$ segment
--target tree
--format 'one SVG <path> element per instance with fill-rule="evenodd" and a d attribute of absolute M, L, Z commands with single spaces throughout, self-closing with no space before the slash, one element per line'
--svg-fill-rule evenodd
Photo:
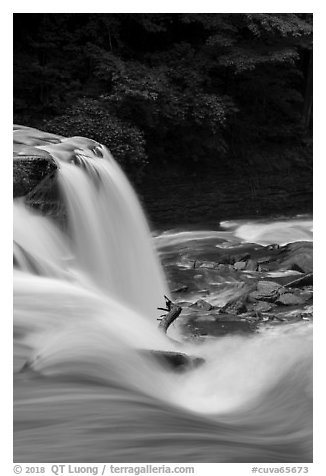
<path fill-rule="evenodd" d="M 89 135 L 109 146 L 118 159 L 127 164 L 135 161 L 144 164 L 146 155 L 150 163 L 165 164 L 196 164 L 222 167 L 249 166 L 258 157 L 258 164 L 267 165 L 260 159 L 274 147 L 292 148 L 297 147 L 305 133 L 311 117 L 312 101 L 312 75 L 307 73 L 307 61 L 312 48 L 312 14 L 151 14 L 15 14 L 15 63 L 14 68 L 15 114 L 16 120 L 27 120 L 30 124 L 57 132 Z"/>

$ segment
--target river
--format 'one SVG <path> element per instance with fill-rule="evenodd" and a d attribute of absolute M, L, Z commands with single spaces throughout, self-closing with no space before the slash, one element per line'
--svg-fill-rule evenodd
<path fill-rule="evenodd" d="M 158 330 L 158 310 L 164 303 L 164 294 L 171 294 L 162 262 L 175 260 L 179 249 L 211 250 L 217 247 L 231 248 L 242 243 L 270 244 L 312 239 L 312 221 L 308 216 L 284 220 L 231 221 L 221 223 L 217 230 L 168 230 L 152 235 L 136 195 L 126 178 L 107 150 L 100 148 L 101 158 L 79 151 L 78 165 L 71 163 L 71 152 L 80 146 L 79 139 L 68 139 L 61 154 L 53 144 L 41 146 L 56 156 L 59 166 L 59 182 L 68 217 L 67 228 L 60 228 L 51 218 L 40 215 L 16 199 L 14 206 L 14 458 L 15 462 L 272 462 L 312 462 L 312 323 L 308 322 L 265 328 L 250 335 L 227 335 L 198 343 L 183 339 L 176 331 L 172 339 Z M 178 351 L 203 358 L 204 365 L 187 372 L 177 373 L 159 363 L 145 350 Z"/>

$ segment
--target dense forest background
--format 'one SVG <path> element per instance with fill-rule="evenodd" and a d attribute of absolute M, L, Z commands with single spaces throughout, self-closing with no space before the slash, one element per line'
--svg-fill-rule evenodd
<path fill-rule="evenodd" d="M 180 177 L 180 171 L 189 174 L 207 172 L 230 176 L 261 177 L 269 173 L 277 177 L 300 175 L 311 182 L 312 155 L 312 14 L 185 14 L 14 14 L 14 119 L 17 123 L 68 136 L 80 135 L 92 138 L 106 145 L 134 180 L 143 181 L 162 171 L 160 180 L 167 176 Z"/>

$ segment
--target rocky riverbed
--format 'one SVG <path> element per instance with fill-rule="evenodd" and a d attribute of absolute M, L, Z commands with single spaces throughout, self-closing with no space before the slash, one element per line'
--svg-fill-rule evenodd
<path fill-rule="evenodd" d="M 268 241 L 268 229 L 263 244 L 238 240 L 227 230 L 219 234 L 213 230 L 208 233 L 189 231 L 187 240 L 166 239 L 166 232 L 158 235 L 155 240 L 168 278 L 172 299 L 182 307 L 182 313 L 173 326 L 174 330 L 186 339 L 201 339 L 233 333 L 252 333 L 262 326 L 312 320 L 313 282 L 313 252 L 312 241 L 306 241 L 300 222 L 297 228 L 298 234 L 292 231 L 286 240 L 287 244 L 274 243 L 272 239 Z M 58 191 L 56 181 L 56 170 L 58 165 L 51 154 L 51 148 L 61 149 L 66 153 L 69 144 L 69 156 L 76 165 L 80 165 L 80 137 L 67 143 L 65 138 L 22 126 L 14 126 L 14 197 L 23 199 L 26 203 L 63 222 L 65 213 Z M 97 150 L 97 142 L 83 138 L 83 153 L 89 149 L 91 154 Z M 205 206 L 210 208 L 207 218 L 209 223 L 215 201 L 221 193 L 215 190 L 214 196 Z M 153 212 L 154 204 L 148 199 L 146 208 Z M 177 187 L 175 198 L 179 197 L 180 187 Z M 160 215 L 164 223 L 164 209 Z M 215 218 L 215 227 L 221 229 Z M 235 198 L 235 194 L 230 192 L 229 197 Z M 170 235 L 179 237 L 180 232 Z M 207 189 L 202 195 L 207 198 Z M 309 191 L 305 189 L 303 196 Z M 278 226 L 282 228 L 282 220 Z M 159 201 L 154 201 L 159 207 Z M 283 222 L 288 225 L 289 220 Z M 255 226 L 260 226 L 258 221 Z"/>
<path fill-rule="evenodd" d="M 109 152 L 89 139 L 54 137 L 34 130 L 17 127 L 15 137 L 14 272 L 14 462 L 34 462 L 109 461 L 232 462 L 286 462 L 312 460 L 312 229 L 311 217 L 219 222 L 220 216 L 211 206 L 216 222 L 196 230 L 175 222 L 181 228 L 151 234 L 135 194 Z M 167 328 L 168 317 L 157 323 L 165 296 L 171 325 Z M 167 284 L 153 247 L 154 243 L 164 268 Z"/>
<path fill-rule="evenodd" d="M 311 241 L 302 241 L 289 243 L 282 246 L 276 243 L 264 246 L 256 243 L 243 243 L 235 244 L 230 248 L 224 248 L 228 241 L 223 241 L 223 231 L 219 238 L 209 237 L 166 246 L 160 242 L 161 255 L 169 281 L 172 298 L 182 309 L 182 313 L 172 326 L 174 330 L 170 329 L 171 335 L 175 333 L 183 338 L 200 340 L 232 333 L 252 333 L 265 326 L 275 326 L 290 323 L 311 321 L 313 314 L 313 246 Z"/>

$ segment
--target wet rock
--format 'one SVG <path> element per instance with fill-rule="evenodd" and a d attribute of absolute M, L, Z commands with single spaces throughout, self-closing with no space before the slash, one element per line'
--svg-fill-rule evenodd
<path fill-rule="evenodd" d="M 201 263 L 197 260 L 193 258 L 189 258 L 188 256 L 184 255 L 182 256 L 181 256 L 179 264 L 184 267 L 189 268 L 195 268 Z"/>
<path fill-rule="evenodd" d="M 220 272 L 225 272 L 230 271 L 230 267 L 232 270 L 232 266 L 227 264 L 218 264 L 216 268 L 215 269 Z"/>
<path fill-rule="evenodd" d="M 156 351 L 153 350 L 149 351 L 154 358 L 161 363 L 165 365 L 171 369 L 180 372 L 191 370 L 203 364 L 205 361 L 203 358 L 191 356 L 183 353 L 168 351 Z"/>
<path fill-rule="evenodd" d="M 299 295 L 294 294 L 290 293 L 284 293 L 279 296 L 275 302 L 279 305 L 292 306 L 297 305 L 301 305 L 305 303 L 305 299 Z"/>
<path fill-rule="evenodd" d="M 217 264 L 213 262 L 203 261 L 205 262 L 200 261 L 202 262 L 197 262 L 196 266 L 194 267 L 199 268 L 214 269 L 216 265 Z"/>
<path fill-rule="evenodd" d="M 209 303 L 206 301 L 202 299 L 199 300 L 190 307 L 196 307 L 203 310 L 208 311 L 209 311 L 215 308 Z"/>
<path fill-rule="evenodd" d="M 13 192 L 14 198 L 25 196 L 29 193 L 48 176 L 54 174 L 57 168 L 56 163 L 50 153 L 34 146 L 45 145 L 49 143 L 55 143 L 60 142 L 60 137 L 53 134 L 50 134 L 21 126 L 14 126 L 13 165 Z"/>
<path fill-rule="evenodd" d="M 235 315 L 241 314 L 247 312 L 246 302 L 246 298 L 244 297 L 237 300 L 228 304 L 222 308 L 222 312 L 223 312 L 227 314 L 237 314 Z"/>
<path fill-rule="evenodd" d="M 237 262 L 245 261 L 245 262 L 251 258 L 251 255 L 247 252 L 245 253 L 244 253 L 231 257 L 230 262 L 231 264 Z"/>
<path fill-rule="evenodd" d="M 14 125 L 13 144 L 13 192 L 14 198 L 23 197 L 26 204 L 45 213 L 55 219 L 63 223 L 66 221 L 66 210 L 60 194 L 57 178 L 58 160 L 62 160 L 71 163 L 77 163 L 82 166 L 82 160 L 78 150 L 82 148 L 84 153 L 92 157 L 99 157 L 99 149 L 94 154 L 94 149 L 100 145 L 93 140 L 79 137 L 72 137 L 67 141 L 64 137 L 42 131 L 32 128 L 19 125 Z"/>
<path fill-rule="evenodd" d="M 221 255 L 218 260 L 218 263 L 221 265 L 227 265 L 231 264 L 231 256 L 229 255 Z"/>
<path fill-rule="evenodd" d="M 198 265 L 196 265 L 196 268 L 202 268 L 213 269 L 217 268 L 218 264 L 218 263 L 210 261 L 203 261 Z"/>
<path fill-rule="evenodd" d="M 286 287 L 281 287 L 280 289 L 279 287 L 278 294 L 281 295 L 285 293 L 290 292 L 289 289 L 285 288 Z"/>
<path fill-rule="evenodd" d="M 251 302 L 260 301 L 273 302 L 277 299 L 280 290 L 282 286 L 275 282 L 271 281 L 258 281 L 256 290 L 250 293 L 248 297 L 248 301 Z"/>
<path fill-rule="evenodd" d="M 45 153 L 43 154 L 41 150 L 40 153 L 33 152 L 35 153 L 29 156 L 25 155 L 14 157 L 13 166 L 13 198 L 25 196 L 34 190 L 36 186 L 40 184 L 46 177 L 51 175 L 56 171 L 57 167 L 54 161 L 49 154 Z"/>
<path fill-rule="evenodd" d="M 235 263 L 244 261 L 245 263 L 249 258 L 250 260 L 250 254 L 247 252 L 243 253 L 234 255 L 221 255 L 218 259 L 218 263 L 224 265 L 234 265 Z"/>
<path fill-rule="evenodd" d="M 265 280 L 263 281 L 259 281 L 257 284 L 257 290 L 259 293 L 266 294 L 271 294 L 277 291 L 279 291 L 282 286 L 281 285 L 277 283 L 272 281 Z"/>
<path fill-rule="evenodd" d="M 259 264 L 257 268 L 258 271 L 261 272 L 267 272 L 271 269 L 269 267 L 265 265 L 261 265 Z"/>
<path fill-rule="evenodd" d="M 244 270 L 246 267 L 246 262 L 244 261 L 238 261 L 233 264 L 235 265 L 233 265 L 236 270 L 241 271 L 239 270 Z"/>
<path fill-rule="evenodd" d="M 252 291 L 254 292 L 249 293 L 248 298 L 248 302 L 253 303 L 260 300 L 270 302 L 275 302 L 273 301 L 277 298 L 274 296 L 266 295 L 262 294 L 257 291 Z"/>
<path fill-rule="evenodd" d="M 285 259 L 281 260 L 281 266 L 285 269 L 289 269 L 299 271 L 305 273 L 312 273 L 313 269 L 313 246 L 312 242 L 298 242 L 294 243 L 290 243 L 284 247 L 283 251 L 286 255 Z"/>
<path fill-rule="evenodd" d="M 257 301 L 259 302 L 252 303 L 249 309 L 252 311 L 259 313 L 266 312 L 268 312 L 272 310 L 274 306 L 272 304 L 265 301 Z"/>
<path fill-rule="evenodd" d="M 257 263 L 260 264 L 265 264 L 270 262 L 272 258 L 270 257 L 272 256 L 263 256 L 265 257 L 260 257 L 262 258 L 257 259 Z"/>
<path fill-rule="evenodd" d="M 276 243 L 272 244 L 271 244 L 266 247 L 268 251 L 269 250 L 278 250 L 280 247 L 280 245 Z"/>
<path fill-rule="evenodd" d="M 245 270 L 246 269 L 248 271 L 257 271 L 258 267 L 257 261 L 252 259 L 249 259 L 246 264 Z"/>

